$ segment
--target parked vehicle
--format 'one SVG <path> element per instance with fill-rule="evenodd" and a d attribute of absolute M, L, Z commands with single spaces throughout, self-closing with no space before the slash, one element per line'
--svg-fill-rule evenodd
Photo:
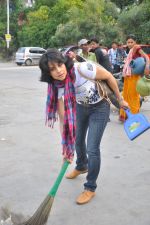
<path fill-rule="evenodd" d="M 33 65 L 37 65 L 39 62 L 40 58 L 46 51 L 45 49 L 38 47 L 20 47 L 16 53 L 15 61 L 17 65 L 20 65 L 25 64 L 27 66 Z"/>
<path fill-rule="evenodd" d="M 150 59 L 150 43 L 149 45 L 147 44 L 148 45 L 144 44 L 146 45 L 142 44 L 140 45 L 143 50 L 149 57 Z"/>
<path fill-rule="evenodd" d="M 67 46 L 59 49 L 62 53 L 64 55 L 68 54 L 70 50 L 71 51 L 72 51 L 76 53 L 77 54 L 78 54 L 82 51 L 79 47 L 75 45 L 70 45 L 72 46 Z"/>
<path fill-rule="evenodd" d="M 150 44 L 140 44 L 140 45 L 142 49 L 149 57 L 150 59 Z M 123 47 L 128 54 L 128 52 L 129 51 L 126 45 L 123 46 Z"/>

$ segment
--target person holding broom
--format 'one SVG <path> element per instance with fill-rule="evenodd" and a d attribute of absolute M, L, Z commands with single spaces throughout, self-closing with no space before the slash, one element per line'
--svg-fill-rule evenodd
<path fill-rule="evenodd" d="M 76 201 L 77 204 L 84 204 L 90 201 L 94 197 L 97 186 L 96 181 L 98 177 L 101 163 L 100 148 L 100 144 L 110 113 L 110 106 L 107 100 L 99 95 L 94 82 L 93 81 L 97 79 L 106 80 L 108 84 L 114 92 L 121 107 L 128 108 L 128 103 L 124 101 L 120 93 L 115 79 L 110 72 L 99 66 L 91 62 L 74 63 L 72 59 L 67 56 L 63 56 L 57 49 L 48 49 L 46 53 L 42 55 L 39 64 L 41 71 L 41 76 L 40 80 L 48 83 L 47 101 L 46 108 L 46 121 L 49 126 L 53 127 L 54 123 L 57 119 L 57 112 L 63 120 L 62 140 L 63 150 L 63 156 L 65 160 L 72 162 L 75 148 L 77 153 L 76 168 L 71 173 L 67 175 L 67 178 L 72 179 L 83 173 L 87 172 L 86 182 L 84 184 L 84 191 L 79 196 Z M 88 129 L 87 142 L 87 146 L 85 142 L 87 131 Z M 61 96 L 63 96 L 63 105 Z"/>

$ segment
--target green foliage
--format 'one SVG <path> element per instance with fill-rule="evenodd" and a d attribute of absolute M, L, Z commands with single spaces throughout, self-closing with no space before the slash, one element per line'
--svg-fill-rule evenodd
<path fill-rule="evenodd" d="M 6 23 L 6 18 L 7 20 L 5 13 L 4 12 L 4 8 L 2 8 L 4 7 L 0 8 L 0 13 L 1 17 L 0 24 L 0 37 L 3 38 L 4 38 L 4 34 L 6 33 L 6 28 L 7 24 Z"/>
<path fill-rule="evenodd" d="M 150 39 L 149 35 L 150 31 L 150 2 L 148 1 L 146 2 L 141 4 L 137 6 L 131 7 L 129 11 L 124 10 L 120 16 L 118 22 L 120 27 L 122 27 L 122 29 L 125 35 L 132 33 L 136 35 L 139 41 L 140 42 L 144 43 L 149 42 L 150 44 Z M 130 23 L 128 22 L 126 21 L 130 21 Z"/>
<path fill-rule="evenodd" d="M 130 6 L 131 5 L 135 4 L 139 4 L 143 2 L 143 0 L 112 0 L 112 2 L 113 2 L 122 10 L 125 8 Z"/>
<path fill-rule="evenodd" d="M 57 25 L 57 29 L 56 32 L 54 36 L 52 36 L 51 41 L 53 42 L 51 42 L 53 46 L 64 46 L 68 44 L 73 44 L 77 45 L 76 44 L 79 39 L 81 35 L 80 31 L 79 30 L 77 25 L 71 21 L 65 24 L 66 25 L 60 24 L 58 27 Z"/>
<path fill-rule="evenodd" d="M 47 26 L 42 26 L 43 23 L 41 22 L 39 22 L 38 25 L 26 26 L 20 31 L 18 33 L 19 45 L 22 46 L 37 46 L 45 48 L 51 47 L 49 45 L 49 40 L 51 36 L 50 29 L 48 29 L 50 25 L 50 23 L 47 23 Z"/>
<path fill-rule="evenodd" d="M 42 6 L 48 6 L 50 8 L 54 6 L 57 2 L 57 0 L 36 0 L 35 3 L 35 8 L 38 9 Z"/>
<path fill-rule="evenodd" d="M 41 6 L 38 10 L 33 12 L 29 12 L 27 16 L 27 22 L 26 24 L 22 26 L 21 30 L 18 33 L 19 46 L 38 46 L 42 47 L 47 48 L 49 44 L 49 40 L 51 35 L 51 29 L 50 11 L 49 7 L 45 6 Z"/>
<path fill-rule="evenodd" d="M 119 12 L 113 3 L 109 2 L 106 4 L 104 0 L 95 0 L 94 4 L 93 5 L 93 0 L 85 0 L 87 1 L 83 2 L 80 8 L 75 7 L 75 6 L 70 8 L 66 13 L 66 17 L 70 21 L 64 24 L 62 22 L 57 28 L 55 35 L 54 37 L 53 35 L 53 40 L 55 40 L 55 44 L 62 45 L 62 44 L 66 45 L 72 43 L 77 43 L 79 39 L 84 37 L 89 38 L 94 37 L 92 36 L 97 36 L 98 39 L 105 44 L 109 44 L 110 43 L 110 39 L 117 36 L 118 32 L 117 31 L 114 27 L 116 23 L 116 19 L 119 13 Z M 106 36 L 107 30 L 109 30 L 109 36 Z M 115 15 L 115 17 L 112 16 Z M 109 27 L 108 29 L 106 28 Z"/>
<path fill-rule="evenodd" d="M 20 10 L 22 7 L 22 0 L 10 0 L 10 7 L 9 24 L 9 33 L 10 33 L 12 38 L 10 43 L 10 47 L 9 50 L 7 49 L 6 48 L 5 34 L 7 33 L 7 7 L 6 0 L 2 2 L 0 3 L 2 3 L 0 7 L 0 44 L 1 52 L 5 58 L 5 53 L 7 58 L 7 55 L 8 51 L 10 56 L 13 53 L 17 47 L 17 32 L 18 28 L 17 26 L 18 14 Z"/>
<path fill-rule="evenodd" d="M 64 23 L 68 22 L 68 19 L 70 20 L 71 19 L 70 17 L 68 18 L 68 14 L 69 10 L 70 10 L 75 7 L 77 7 L 79 10 L 82 6 L 82 0 L 58 0 L 54 7 L 51 10 L 51 18 L 56 26 L 62 23 Z"/>
<path fill-rule="evenodd" d="M 44 21 L 42 22 L 47 21 L 48 21 L 49 17 L 50 11 L 49 7 L 45 6 L 41 6 L 38 10 L 33 12 L 29 12 L 27 18 L 30 24 L 35 23 L 37 24 L 38 21 Z"/>
<path fill-rule="evenodd" d="M 45 48 L 63 46 L 77 43 L 80 38 L 89 38 L 96 36 L 103 45 L 110 46 L 112 41 L 125 41 L 126 35 L 132 32 L 144 43 L 149 42 L 150 24 L 150 0 L 123 0 L 125 1 L 117 0 L 64 0 L 36 0 L 33 8 L 25 8 L 22 4 L 24 0 L 10 0 L 10 33 L 12 36 L 12 40 L 10 43 L 10 50 L 14 51 L 21 46 L 40 46 Z M 7 30 L 7 25 L 6 0 L 0 0 L 0 48 L 6 51 L 6 43 L 4 39 L 4 35 Z M 22 21 L 19 24 L 18 21 Z"/>

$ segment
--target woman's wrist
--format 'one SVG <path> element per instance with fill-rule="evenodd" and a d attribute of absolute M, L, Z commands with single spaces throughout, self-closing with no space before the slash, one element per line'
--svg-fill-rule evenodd
<path fill-rule="evenodd" d="M 125 99 L 121 96 L 120 95 L 117 99 L 120 105 L 124 100 Z"/>

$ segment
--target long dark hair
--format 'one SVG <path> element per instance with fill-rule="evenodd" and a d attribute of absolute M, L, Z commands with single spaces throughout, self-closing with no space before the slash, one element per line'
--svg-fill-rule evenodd
<path fill-rule="evenodd" d="M 53 78 L 52 77 L 48 66 L 48 62 L 60 63 L 64 63 L 66 67 L 68 73 L 69 71 L 72 67 L 73 67 L 74 63 L 72 59 L 67 56 L 63 56 L 61 52 L 58 50 L 54 48 L 49 48 L 51 49 L 48 49 L 46 53 L 42 55 L 42 56 L 39 62 L 39 67 L 41 70 L 41 74 L 40 81 L 44 82 L 51 83 L 53 82 Z"/>
<path fill-rule="evenodd" d="M 135 41 L 137 41 L 137 37 L 133 34 L 129 34 L 126 38 L 126 42 L 128 39 L 131 39 Z"/>

